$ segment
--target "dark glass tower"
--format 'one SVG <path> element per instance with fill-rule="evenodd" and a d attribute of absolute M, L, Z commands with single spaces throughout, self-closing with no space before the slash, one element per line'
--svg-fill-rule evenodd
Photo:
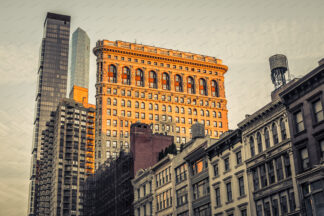
<path fill-rule="evenodd" d="M 31 176 L 28 210 L 28 215 L 35 215 L 35 206 L 37 202 L 37 184 L 38 162 L 42 153 L 41 138 L 42 132 L 46 127 L 46 122 L 50 120 L 50 112 L 55 111 L 60 100 L 66 96 L 67 81 L 68 61 L 70 27 L 70 16 L 61 15 L 48 12 L 44 24 L 44 34 L 40 50 L 40 58 L 38 72 L 38 84 L 36 94 L 36 100 L 33 139 L 32 153 Z"/>

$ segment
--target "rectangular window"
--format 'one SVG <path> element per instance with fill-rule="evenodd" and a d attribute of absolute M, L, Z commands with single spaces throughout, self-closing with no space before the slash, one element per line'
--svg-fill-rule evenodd
<path fill-rule="evenodd" d="M 320 143 L 321 155 L 323 161 L 324 159 L 324 140 L 321 140 Z"/>
<path fill-rule="evenodd" d="M 301 162 L 302 167 L 304 170 L 309 168 L 309 159 L 308 152 L 307 148 L 304 148 L 300 150 L 300 154 Z"/>
<path fill-rule="evenodd" d="M 197 183 L 193 184 L 193 199 L 196 200 L 201 197 L 203 197 L 209 195 L 209 183 L 208 179 L 209 178 L 205 179 Z"/>
<path fill-rule="evenodd" d="M 219 172 L 218 163 L 213 166 L 214 170 L 214 175 L 215 177 L 219 175 Z"/>
<path fill-rule="evenodd" d="M 232 193 L 231 182 L 228 182 L 226 185 L 227 197 L 227 201 L 230 202 L 232 201 Z"/>
<path fill-rule="evenodd" d="M 273 200 L 272 201 L 272 211 L 273 215 L 276 215 L 274 216 L 279 215 L 279 210 L 278 201 L 279 200 L 275 199 Z"/>
<path fill-rule="evenodd" d="M 269 180 L 269 184 L 273 184 L 275 181 L 275 175 L 274 170 L 273 161 L 270 161 L 268 164 L 268 168 Z"/>
<path fill-rule="evenodd" d="M 224 161 L 224 167 L 225 171 L 228 171 L 230 168 L 230 163 L 229 165 L 230 161 L 229 163 L 229 158 L 225 158 Z"/>
<path fill-rule="evenodd" d="M 187 187 L 184 187 L 176 191 L 177 202 L 177 206 L 181 206 L 188 203 L 188 192 Z"/>
<path fill-rule="evenodd" d="M 283 197 L 282 195 L 280 199 L 281 213 L 284 215 L 288 213 L 287 201 L 287 198 L 284 194 Z"/>
<path fill-rule="evenodd" d="M 243 176 L 242 176 L 238 178 L 239 188 L 239 192 L 240 196 L 246 195 L 245 194 L 244 184 L 244 180 Z"/>
<path fill-rule="evenodd" d="M 242 158 L 241 151 L 238 151 L 236 154 L 236 156 L 237 164 L 241 164 L 242 162 Z"/>
<path fill-rule="evenodd" d="M 267 177 L 266 173 L 265 164 L 264 164 L 260 166 L 260 172 L 261 182 L 261 186 L 264 187 L 268 185 L 267 182 Z"/>
<path fill-rule="evenodd" d="M 218 186 L 215 190 L 216 200 L 216 207 L 221 205 L 220 189 Z"/>
<path fill-rule="evenodd" d="M 283 169 L 281 157 L 280 157 L 276 159 L 276 166 L 277 176 L 277 180 L 279 181 L 283 179 Z"/>
<path fill-rule="evenodd" d="M 300 111 L 296 112 L 294 115 L 295 125 L 296 133 L 300 132 L 304 130 L 304 125 L 302 112 Z"/>
<path fill-rule="evenodd" d="M 312 104 L 313 108 L 313 109 L 315 120 L 316 123 L 320 122 L 324 120 L 324 115 L 322 103 L 320 99 L 319 99 Z"/>
<path fill-rule="evenodd" d="M 176 180 L 176 184 L 177 183 L 181 182 L 187 179 L 187 166 L 185 162 L 184 164 L 183 164 L 175 169 Z"/>

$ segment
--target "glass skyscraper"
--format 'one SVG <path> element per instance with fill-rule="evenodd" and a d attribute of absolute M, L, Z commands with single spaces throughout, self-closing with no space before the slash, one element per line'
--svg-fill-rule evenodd
<path fill-rule="evenodd" d="M 50 113 L 56 110 L 57 106 L 62 98 L 65 98 L 67 85 L 68 58 L 69 48 L 70 22 L 71 17 L 52 13 L 47 13 L 47 14 L 44 24 L 44 34 L 40 50 L 40 58 L 38 70 L 38 84 L 36 93 L 36 97 L 33 139 L 32 152 L 32 158 L 30 182 L 30 187 L 28 207 L 28 215 L 36 215 L 35 206 L 37 202 L 37 184 L 38 162 L 42 153 L 41 138 L 42 131 L 46 128 L 46 122 L 50 120 Z"/>
<path fill-rule="evenodd" d="M 89 78 L 89 66 L 90 44 L 90 40 L 86 32 L 80 28 L 76 28 L 78 29 L 72 34 L 72 48 L 70 66 L 70 90 L 72 89 L 74 85 L 81 87 L 87 88 L 88 90 Z"/>

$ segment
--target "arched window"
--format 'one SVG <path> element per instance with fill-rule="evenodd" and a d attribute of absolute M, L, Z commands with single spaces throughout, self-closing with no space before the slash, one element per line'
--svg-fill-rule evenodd
<path fill-rule="evenodd" d="M 144 85 L 144 73 L 141 69 L 137 69 L 136 72 L 135 78 L 136 84 L 136 86 L 140 86 L 143 87 Z"/>
<path fill-rule="evenodd" d="M 121 106 L 123 106 L 124 108 L 125 104 L 125 100 L 123 98 L 121 101 Z"/>
<path fill-rule="evenodd" d="M 172 108 L 169 104 L 168 108 L 168 112 L 172 112 Z"/>
<path fill-rule="evenodd" d="M 149 110 L 152 110 L 153 108 L 153 107 L 152 103 L 149 103 Z"/>
<path fill-rule="evenodd" d="M 107 98 L 107 105 L 111 105 L 111 99 L 109 98 Z"/>
<path fill-rule="evenodd" d="M 206 110 L 206 117 L 209 117 L 209 112 L 210 111 Z"/>
<path fill-rule="evenodd" d="M 252 158 L 255 154 L 255 150 L 254 141 L 253 137 L 250 137 L 250 148 L 251 156 Z"/>
<path fill-rule="evenodd" d="M 197 110 L 195 108 L 193 111 L 194 116 L 195 115 L 197 115 Z"/>
<path fill-rule="evenodd" d="M 141 109 L 145 109 L 145 103 L 143 101 L 141 104 Z"/>
<path fill-rule="evenodd" d="M 280 119 L 280 127 L 282 140 L 285 140 L 287 137 L 286 129 L 285 124 L 283 119 Z"/>
<path fill-rule="evenodd" d="M 187 92 L 193 94 L 195 94 L 195 84 L 194 80 L 190 75 L 187 79 Z"/>
<path fill-rule="evenodd" d="M 175 75 L 175 84 L 174 82 L 175 87 L 175 91 L 180 92 L 184 91 L 183 90 L 182 83 L 182 79 L 180 75 Z"/>
<path fill-rule="evenodd" d="M 149 76 L 149 87 L 152 88 L 157 88 L 157 76 L 155 72 L 154 71 L 150 71 Z"/>
<path fill-rule="evenodd" d="M 204 117 L 204 110 L 202 110 L 200 112 L 202 117 L 203 115 Z"/>
<path fill-rule="evenodd" d="M 207 88 L 205 79 L 201 78 L 199 81 L 199 91 L 201 95 L 207 95 Z"/>
<path fill-rule="evenodd" d="M 130 69 L 128 67 L 124 67 L 123 70 L 122 79 L 122 83 L 125 84 L 130 85 L 131 83 L 131 76 L 130 78 L 131 74 Z"/>
<path fill-rule="evenodd" d="M 261 134 L 259 133 L 257 133 L 257 138 L 258 152 L 261 153 L 263 151 L 262 144 Z"/>
<path fill-rule="evenodd" d="M 167 73 L 163 73 L 162 76 L 162 88 L 166 90 L 170 90 L 170 79 L 168 74 Z"/>
<path fill-rule="evenodd" d="M 277 127 L 275 123 L 274 122 L 272 126 L 272 130 L 273 140 L 274 144 L 277 144 L 279 142 L 278 137 Z"/>
<path fill-rule="evenodd" d="M 109 67 L 108 78 L 108 82 L 115 83 L 117 82 L 117 70 L 115 65 L 110 65 Z"/>
<path fill-rule="evenodd" d="M 214 80 L 212 80 L 211 84 L 211 88 L 212 96 L 219 97 L 219 92 L 218 83 Z"/>
<path fill-rule="evenodd" d="M 179 113 L 179 107 L 176 106 L 175 108 L 175 112 L 178 113 Z"/>
<path fill-rule="evenodd" d="M 188 114 L 190 114 L 191 116 L 192 112 L 191 108 L 188 108 Z"/>
<path fill-rule="evenodd" d="M 270 147 L 270 143 L 269 132 L 267 128 L 265 128 L 264 134 L 265 140 L 265 144 L 266 148 L 269 148 Z"/>
<path fill-rule="evenodd" d="M 139 108 L 139 102 L 136 101 L 135 104 L 135 108 Z"/>

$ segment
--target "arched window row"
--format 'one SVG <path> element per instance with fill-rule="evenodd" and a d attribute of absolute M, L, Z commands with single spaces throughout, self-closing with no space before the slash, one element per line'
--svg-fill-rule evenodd
<path fill-rule="evenodd" d="M 187 89 L 187 93 L 192 94 L 196 94 L 196 81 L 192 76 L 188 76 L 184 79 L 182 75 L 176 74 L 174 77 L 174 90 L 178 92 L 184 92 L 184 82 L 186 82 Z M 203 78 L 199 78 L 198 83 L 198 93 L 201 95 L 209 95 L 208 91 L 208 85 L 210 85 L 210 94 L 215 97 L 219 97 L 219 83 L 215 80 L 211 80 L 210 84 Z M 131 85 L 132 83 L 131 71 L 129 67 L 125 66 L 123 68 L 122 66 L 121 83 L 127 85 Z M 134 84 L 137 86 L 144 87 L 145 85 L 145 72 L 139 68 L 135 70 L 135 80 Z M 156 72 L 151 69 L 148 74 L 148 84 L 149 88 L 153 88 L 158 89 L 158 76 Z M 162 89 L 167 90 L 171 90 L 171 81 L 170 74 L 164 71 L 161 76 L 161 83 Z M 108 66 L 108 82 L 113 83 L 117 83 L 117 67 L 112 64 Z"/>
<path fill-rule="evenodd" d="M 250 153 L 251 157 L 252 157 L 258 153 L 262 153 L 265 150 L 287 139 L 287 130 L 286 126 L 285 121 L 282 117 L 278 121 L 270 123 L 269 125 L 259 130 L 253 134 L 249 136 L 249 140 L 248 143 L 250 147 Z M 256 142 L 256 147 L 255 145 Z"/>

